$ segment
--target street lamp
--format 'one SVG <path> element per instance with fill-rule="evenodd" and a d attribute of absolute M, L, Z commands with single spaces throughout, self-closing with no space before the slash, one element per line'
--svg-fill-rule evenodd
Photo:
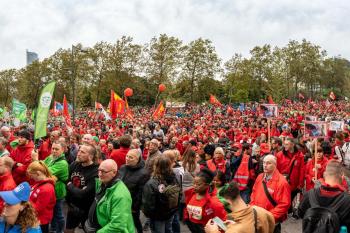
<path fill-rule="evenodd" d="M 75 123 L 75 100 L 76 84 L 75 82 L 76 76 L 74 60 L 74 54 L 76 51 L 79 52 L 87 53 L 88 52 L 88 48 L 83 48 L 72 45 L 71 54 L 71 76 L 72 94 L 72 104 L 73 126 Z"/>

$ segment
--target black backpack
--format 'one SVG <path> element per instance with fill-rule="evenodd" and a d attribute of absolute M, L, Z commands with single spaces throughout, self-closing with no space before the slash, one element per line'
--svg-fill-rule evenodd
<path fill-rule="evenodd" d="M 345 193 L 340 194 L 333 202 L 332 205 L 333 206 L 325 207 L 320 206 L 316 196 L 316 190 L 320 189 L 313 189 L 309 191 L 309 201 L 311 206 L 306 212 L 304 216 L 302 221 L 302 225 L 303 233 L 339 233 L 340 227 L 340 221 L 337 212 L 345 203 Z"/>

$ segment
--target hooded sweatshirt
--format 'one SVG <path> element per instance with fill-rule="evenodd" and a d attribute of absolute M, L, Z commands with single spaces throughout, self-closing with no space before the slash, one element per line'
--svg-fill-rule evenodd
<path fill-rule="evenodd" d="M 45 225 L 50 223 L 52 219 L 53 215 L 53 211 L 56 201 L 55 190 L 54 181 L 50 179 L 44 179 L 46 180 L 39 181 L 37 182 L 33 185 L 30 197 L 30 201 L 35 210 L 36 210 L 38 219 L 39 220 L 41 225 Z"/>
<path fill-rule="evenodd" d="M 34 145 L 32 141 L 29 141 L 27 144 L 18 146 L 16 149 L 11 152 L 10 157 L 14 160 L 15 164 L 12 171 L 13 177 L 17 185 L 25 181 L 29 181 L 28 180 L 26 173 L 27 168 L 32 161 L 32 159 L 31 154 L 34 148 Z M 21 166 L 16 165 L 19 163 L 23 165 Z"/>

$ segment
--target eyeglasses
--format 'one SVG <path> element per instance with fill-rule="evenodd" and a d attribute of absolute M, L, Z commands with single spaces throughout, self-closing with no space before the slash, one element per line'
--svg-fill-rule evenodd
<path fill-rule="evenodd" d="M 112 171 L 114 170 L 111 170 L 107 171 L 100 169 L 98 169 L 98 173 L 99 172 L 103 174 L 106 174 Z"/>

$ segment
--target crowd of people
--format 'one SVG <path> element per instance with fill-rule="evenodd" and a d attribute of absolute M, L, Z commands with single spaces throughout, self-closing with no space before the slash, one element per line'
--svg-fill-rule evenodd
<path fill-rule="evenodd" d="M 67 128 L 63 118 L 48 117 L 47 137 L 33 141 L 33 127 L 30 123 L 14 127 L 8 119 L 0 119 L 0 211 L 2 215 L 0 222 L 0 232 L 73 232 L 78 227 L 89 233 L 134 232 L 140 233 L 149 229 L 154 233 L 181 233 L 182 221 L 192 233 L 241 232 L 281 232 L 281 224 L 288 218 L 303 218 L 303 232 L 310 232 L 317 227 L 325 227 L 325 232 L 331 232 L 328 223 L 316 225 L 325 218 L 319 212 L 332 211 L 339 221 L 331 226 L 338 232 L 342 226 L 350 229 L 349 188 L 350 135 L 349 131 L 350 105 L 346 102 L 312 102 L 305 103 L 289 101 L 278 107 L 279 115 L 271 118 L 264 117 L 257 104 L 249 104 L 229 112 L 226 107 L 216 107 L 192 105 L 179 109 L 169 109 L 163 118 L 153 119 L 149 108 L 135 108 L 133 117 L 118 116 L 117 120 L 106 120 L 101 111 L 89 110 L 79 112 L 73 123 L 73 128 Z M 304 136 L 304 123 L 307 116 L 314 116 L 320 121 L 328 122 L 336 120 L 345 122 L 343 128 L 335 132 L 328 129 L 326 137 L 310 138 Z M 147 219 L 141 223 L 141 214 Z"/>

